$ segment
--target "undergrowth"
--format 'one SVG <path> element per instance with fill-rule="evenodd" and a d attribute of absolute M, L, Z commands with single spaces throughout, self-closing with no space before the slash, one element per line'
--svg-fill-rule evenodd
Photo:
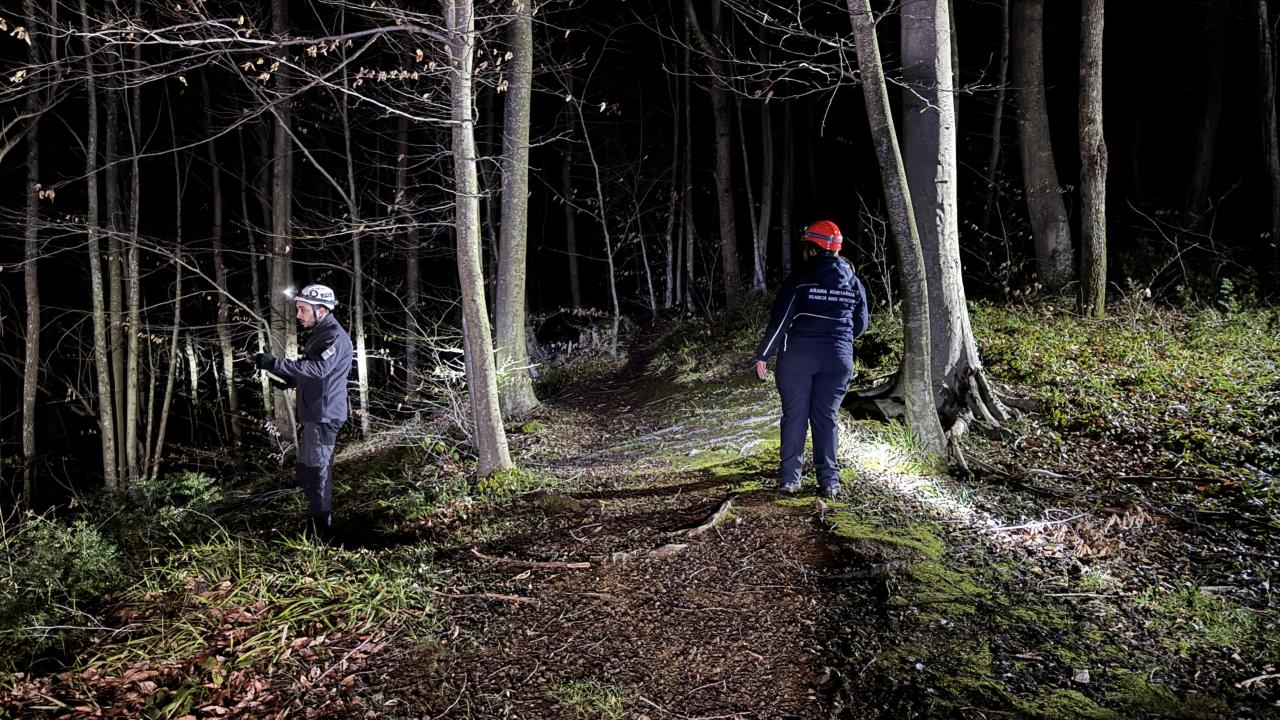
<path fill-rule="evenodd" d="M 1211 309 L 1190 314 L 1167 309 L 1144 308 L 1141 317 L 1118 316 L 1099 321 L 1081 319 L 1043 308 L 1020 309 L 975 304 L 971 314 L 986 368 L 1001 380 L 1015 383 L 1043 402 L 1042 422 L 1053 432 L 1124 447 L 1154 471 L 1229 478 L 1250 492 L 1270 499 L 1274 492 L 1268 478 L 1280 473 L 1280 322 L 1275 310 L 1257 310 L 1226 315 Z"/>

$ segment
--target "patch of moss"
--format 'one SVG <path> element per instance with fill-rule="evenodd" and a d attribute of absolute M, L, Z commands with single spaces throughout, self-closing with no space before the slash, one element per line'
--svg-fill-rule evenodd
<path fill-rule="evenodd" d="M 550 492 L 536 492 L 529 499 L 533 505 L 549 515 L 559 515 L 563 514 L 580 515 L 586 512 L 585 506 L 575 498 L 560 493 Z"/>
<path fill-rule="evenodd" d="M 1020 716 L 1045 720 L 1124 720 L 1125 716 L 1100 706 L 1077 690 L 1060 688 L 1055 688 L 1029 699 L 1015 698 L 1013 704 Z"/>
<path fill-rule="evenodd" d="M 1221 717 L 1229 712 L 1229 706 L 1222 700 L 1192 693 L 1182 698 L 1165 686 L 1147 680 L 1148 673 L 1118 670 L 1108 674 L 1115 688 L 1107 694 L 1108 700 L 1126 709 L 1166 717 L 1190 720 Z"/>
<path fill-rule="evenodd" d="M 546 427 L 542 422 L 535 420 L 524 423 L 519 426 L 519 432 L 523 434 L 536 434 L 545 431 Z"/>
<path fill-rule="evenodd" d="M 1164 635 L 1165 643 L 1184 651 L 1201 643 L 1220 647 L 1238 645 L 1247 641 L 1257 629 L 1258 621 L 1253 612 L 1228 600 L 1207 594 L 1194 586 L 1166 593 L 1153 587 L 1135 599 L 1135 606 L 1150 611 L 1152 616 L 1148 626 L 1152 631 Z"/>
<path fill-rule="evenodd" d="M 500 500 L 510 498 L 520 493 L 534 489 L 555 484 L 557 478 L 540 472 L 518 467 L 497 472 L 486 477 L 477 479 L 475 486 L 476 491 L 479 496 Z"/>
<path fill-rule="evenodd" d="M 832 516 L 833 530 L 837 536 L 847 539 L 908 548 L 917 552 L 926 559 L 937 560 L 941 558 L 945 545 L 936 532 L 937 526 L 924 523 L 912 523 L 897 527 L 882 527 L 868 523 L 847 512 L 837 512 Z"/>
<path fill-rule="evenodd" d="M 974 581 L 971 573 L 951 567 L 937 559 L 909 564 L 906 570 L 907 575 L 917 584 L 911 602 L 926 608 L 926 612 L 922 613 L 922 619 L 949 619 L 948 616 L 965 615 L 975 612 L 978 606 L 991 599 L 991 592 Z"/>

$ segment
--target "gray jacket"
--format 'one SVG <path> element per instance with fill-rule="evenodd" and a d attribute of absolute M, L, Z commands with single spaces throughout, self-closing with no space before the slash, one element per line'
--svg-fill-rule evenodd
<path fill-rule="evenodd" d="M 353 349 L 351 339 L 331 313 L 322 319 L 312 328 L 302 351 L 302 357 L 296 360 L 277 359 L 271 371 L 297 386 L 297 422 L 302 423 L 330 422 L 342 425 L 348 418 L 347 384 L 352 365 Z"/>

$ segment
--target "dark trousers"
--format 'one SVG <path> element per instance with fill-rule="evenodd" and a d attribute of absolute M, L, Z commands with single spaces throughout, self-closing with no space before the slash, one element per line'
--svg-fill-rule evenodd
<path fill-rule="evenodd" d="M 319 526 L 328 527 L 331 521 L 332 475 L 332 461 L 340 424 L 331 422 L 317 423 L 304 423 L 300 426 L 298 458 L 296 468 L 296 478 L 308 501 L 310 518 Z"/>
<path fill-rule="evenodd" d="M 812 428 L 814 466 L 819 484 L 825 489 L 839 484 L 839 469 L 835 460 L 838 443 L 837 412 L 846 393 L 853 370 L 851 350 L 840 351 L 823 342 L 790 337 L 779 354 L 775 374 L 782 403 L 779 485 L 798 485 L 800 481 L 806 434 Z"/>

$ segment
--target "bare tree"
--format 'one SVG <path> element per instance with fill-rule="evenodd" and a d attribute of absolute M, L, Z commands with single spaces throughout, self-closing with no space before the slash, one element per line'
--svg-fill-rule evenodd
<path fill-rule="evenodd" d="M 723 38 L 721 0 L 710 0 L 711 36 L 706 36 L 700 28 L 692 0 L 685 0 L 685 15 L 693 37 L 707 58 L 709 69 L 709 92 L 713 108 L 712 118 L 715 141 L 715 164 L 714 175 L 716 187 L 722 268 L 725 285 L 725 300 L 727 309 L 733 309 L 738 305 L 741 286 L 738 264 L 732 165 L 730 149 L 731 131 L 726 84 L 727 72 L 718 44 Z"/>
<path fill-rule="evenodd" d="M 112 386 L 109 353 L 109 340 L 102 274 L 99 237 L 99 198 L 97 157 L 99 136 L 98 121 L 98 96 L 92 42 L 89 36 L 90 23 L 85 0 L 80 0 L 81 27 L 84 37 L 87 104 L 87 136 L 85 145 L 87 194 L 87 209 L 85 223 L 90 272 L 94 353 L 97 384 L 97 407 L 102 453 L 103 474 L 107 490 L 119 490 L 120 482 L 117 465 L 117 447 L 112 406 Z"/>
<path fill-rule="evenodd" d="M 222 361 L 222 372 L 226 385 L 225 389 L 233 444 L 237 449 L 241 446 L 243 439 L 239 408 L 239 392 L 234 370 L 234 350 L 232 342 L 226 266 L 223 244 L 223 207 L 222 170 L 220 166 L 216 140 L 209 140 L 205 145 L 210 170 L 211 208 L 212 215 L 210 228 L 217 293 L 217 324 L 216 329 Z M 201 99 L 206 133 L 212 138 L 214 125 L 209 99 L 208 72 L 200 73 L 201 83 Z"/>
<path fill-rule="evenodd" d="M 283 356 L 296 354 L 297 338 L 293 317 L 282 300 L 292 288 L 291 238 L 292 210 L 292 157 L 290 145 L 290 110 L 287 102 L 279 102 L 272 111 L 275 119 L 271 156 L 271 235 L 269 310 L 271 321 L 270 343 L 273 354 Z M 285 390 L 277 390 L 274 394 L 274 421 L 282 441 L 291 444 L 297 442 L 292 406 Z M 272 0 L 272 30 L 278 39 L 287 38 L 289 27 L 286 0 Z M 283 64 L 273 75 L 277 94 L 282 99 L 290 95 L 290 77 Z"/>
<path fill-rule="evenodd" d="M 419 352 L 421 340 L 416 329 L 420 298 L 420 232 L 417 223 L 408 218 L 406 224 L 405 271 L 406 292 L 405 297 L 405 377 L 406 399 L 413 397 L 417 392 L 420 383 Z M 411 204 L 408 196 L 409 136 L 409 119 L 401 115 L 397 120 L 396 143 L 397 164 L 396 164 L 394 209 L 398 218 L 407 219 L 407 209 Z"/>
<path fill-rule="evenodd" d="M 1272 253 L 1272 276 L 1280 279 L 1280 143 L 1277 138 L 1276 83 L 1274 60 L 1274 38 L 1268 12 L 1266 0 L 1258 0 L 1257 7 L 1258 37 L 1258 77 L 1262 92 L 1260 94 L 1264 162 L 1269 185 L 1269 218 L 1268 237 Z"/>
<path fill-rule="evenodd" d="M 1028 209 L 1030 215 L 1037 267 L 1042 284 L 1052 290 L 1060 289 L 1073 279 L 1073 257 L 1070 231 L 1051 145 L 1046 103 L 1043 66 L 1043 20 L 1044 0 L 1016 0 L 1014 4 L 1013 29 L 1014 82 L 1018 89 L 1018 117 L 1019 145 Z"/>
<path fill-rule="evenodd" d="M 968 312 L 960 261 L 957 144 L 953 58 L 947 0 L 905 0 L 901 9 L 903 80 L 903 152 L 905 172 L 925 264 L 928 290 L 931 373 L 934 398 L 942 426 L 958 436 L 957 421 L 967 414 L 979 414 L 987 423 L 996 424 L 1005 417 L 992 392 L 981 363 Z"/>
<path fill-rule="evenodd" d="M 496 291 L 496 313 L 495 342 L 499 375 L 499 399 L 503 415 L 509 418 L 525 416 L 539 405 L 533 389 L 526 339 L 526 283 L 527 269 L 529 133 L 533 70 L 532 0 L 511 0 L 512 18 L 508 30 L 512 58 L 509 64 L 503 130 L 502 183 L 499 253 L 500 257 Z"/>
<path fill-rule="evenodd" d="M 27 146 L 26 165 L 27 175 L 25 189 L 26 211 L 24 230 L 24 287 L 26 318 L 23 371 L 22 428 L 23 466 L 23 499 L 29 509 L 35 502 L 36 424 L 36 401 L 39 387 L 41 312 L 41 305 L 38 282 L 39 236 L 39 205 L 42 193 L 40 178 L 38 121 L 32 123 L 26 137 Z M 29 41 L 28 60 L 32 68 L 40 64 L 40 45 L 36 42 L 38 22 L 36 14 L 35 0 L 23 0 Z M 31 88 L 26 96 L 26 114 L 34 118 L 40 114 L 41 95 Z"/>
<path fill-rule="evenodd" d="M 793 212 L 794 194 L 794 142 L 792 137 L 793 129 L 791 104 L 787 102 L 784 106 L 783 137 L 783 154 L 781 174 L 780 203 L 781 243 L 781 271 L 784 277 L 791 274 L 791 254 L 795 233 Z"/>
<path fill-rule="evenodd" d="M 153 478 L 158 476 L 162 460 L 176 377 L 178 373 L 179 337 L 181 329 L 182 312 L 183 228 L 182 200 L 183 192 L 183 174 L 181 170 L 181 159 L 176 149 L 176 136 L 172 105 L 170 105 L 169 117 L 171 133 L 175 138 L 174 162 L 175 218 L 174 262 L 175 274 L 173 299 L 173 324 L 171 328 L 164 394 L 160 409 L 160 416 L 154 440 L 154 452 L 149 454 L 151 466 L 142 468 L 144 475 Z M 192 392 L 193 402 L 195 397 L 194 381 L 195 371 L 191 371 L 193 387 Z M 148 436 L 148 446 L 152 440 Z"/>
<path fill-rule="evenodd" d="M 343 195 L 350 224 L 350 239 L 352 255 L 351 273 L 353 278 L 351 300 L 353 312 L 353 325 L 359 408 L 358 413 L 362 437 L 368 439 L 370 431 L 369 381 L 367 342 L 364 314 L 364 260 L 362 250 L 362 242 L 364 231 L 355 183 L 355 158 L 352 153 L 349 99 L 349 74 L 344 63 L 342 71 L 342 90 L 339 104 L 343 137 L 347 186 Z M 342 28 L 345 32 L 345 10 Z M 342 54 L 345 60 L 346 52 L 344 47 Z"/>
<path fill-rule="evenodd" d="M 1195 123 L 1195 141 L 1190 150 L 1191 165 L 1183 201 L 1183 210 L 1190 222 L 1194 224 L 1209 206 L 1211 201 L 1209 195 L 1217 154 L 1218 129 L 1221 121 L 1224 96 L 1223 64 L 1225 45 L 1225 0 L 1208 0 L 1203 3 L 1204 29 L 1200 51 L 1203 55 L 1196 64 L 1201 73 L 1199 95 L 1202 101 L 1196 104 L 1200 111 Z"/>
<path fill-rule="evenodd" d="M 1081 310 L 1087 315 L 1102 317 L 1105 313 L 1107 256 L 1105 202 L 1107 166 L 1107 150 L 1103 130 L 1103 46 L 1104 0 L 1082 0 L 1079 124 L 1081 163 L 1081 193 L 1082 197 L 1081 222 Z"/>
<path fill-rule="evenodd" d="M 868 117 L 894 233 L 898 245 L 901 282 L 904 301 L 904 351 L 898 388 L 901 392 L 907 423 L 922 448 L 929 452 L 942 453 L 947 447 L 934 402 L 930 360 L 929 303 L 924 260 L 896 134 L 889 111 L 889 99 L 869 0 L 848 0 L 848 9 L 853 30 Z"/>
<path fill-rule="evenodd" d="M 474 424 L 478 459 L 477 474 L 483 477 L 512 467 L 498 402 L 496 370 L 494 365 L 493 348 L 485 300 L 480 243 L 478 193 L 474 131 L 474 98 L 472 89 L 475 48 L 475 22 L 471 0 L 444 0 L 444 18 L 449 41 L 454 176 L 456 200 L 455 218 L 457 239 L 457 259 L 463 306 L 463 325 L 468 387 Z"/>
<path fill-rule="evenodd" d="M 1001 0 L 1000 57 L 995 83 L 995 96 L 991 130 L 991 146 L 984 176 L 985 199 L 981 219 L 980 228 L 984 233 L 990 231 L 991 221 L 991 214 L 997 193 L 997 175 L 1002 147 L 1003 123 L 1008 77 L 1009 53 L 1009 0 Z"/>

